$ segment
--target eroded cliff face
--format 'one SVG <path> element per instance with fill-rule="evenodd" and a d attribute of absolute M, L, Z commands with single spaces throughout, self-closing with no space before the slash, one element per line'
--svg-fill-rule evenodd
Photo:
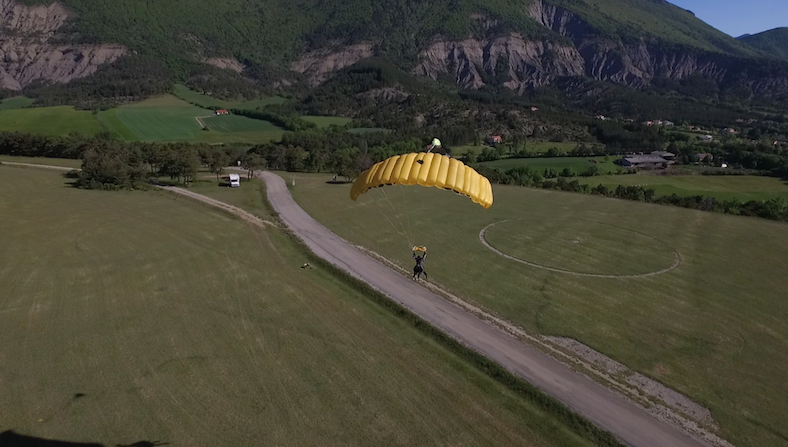
<path fill-rule="evenodd" d="M 57 2 L 47 6 L 30 6 L 20 5 L 11 0 L 0 0 L 0 87 L 13 90 L 19 90 L 34 81 L 40 79 L 62 83 L 94 73 L 99 65 L 111 62 L 127 53 L 127 49 L 118 45 L 56 45 L 48 42 L 68 18 L 68 11 Z"/>
<path fill-rule="evenodd" d="M 334 72 L 351 65 L 363 59 L 368 58 L 373 56 L 373 44 L 368 42 L 363 42 L 343 47 L 331 47 L 310 52 L 305 54 L 290 65 L 291 70 L 304 74 L 311 86 L 316 86 L 324 81 Z"/>
<path fill-rule="evenodd" d="M 556 76 L 582 76 L 584 71 L 583 59 L 574 48 L 553 43 L 537 41 L 525 41 L 520 35 L 511 35 L 490 40 L 482 40 L 469 39 L 457 42 L 441 40 L 435 42 L 421 54 L 421 60 L 414 70 L 418 74 L 436 79 L 442 74 L 451 74 L 459 85 L 465 88 L 477 89 L 488 83 L 497 82 L 501 83 L 509 88 L 521 91 L 528 87 L 538 87 L 549 84 Z"/>
<path fill-rule="evenodd" d="M 731 56 L 691 50 L 665 50 L 656 43 L 644 39 L 625 43 L 617 39 L 602 38 L 591 25 L 569 11 L 541 0 L 537 0 L 527 6 L 524 11 L 538 23 L 554 32 L 571 40 L 572 44 L 562 44 L 536 40 L 525 40 L 517 34 L 490 40 L 467 39 L 460 41 L 437 40 L 421 53 L 421 61 L 415 68 L 415 73 L 435 79 L 448 74 L 462 87 L 476 89 L 488 84 L 497 83 L 521 92 L 526 88 L 548 85 L 558 77 L 583 76 L 637 88 L 648 85 L 657 77 L 679 80 L 698 74 L 710 77 L 721 84 L 734 83 L 748 86 L 754 94 L 767 96 L 788 92 L 788 73 L 771 73 L 749 67 Z"/>

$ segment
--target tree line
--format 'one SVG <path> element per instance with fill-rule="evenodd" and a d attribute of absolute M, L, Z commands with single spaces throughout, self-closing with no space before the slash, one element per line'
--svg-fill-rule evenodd
<path fill-rule="evenodd" d="M 765 200 L 751 200 L 743 203 L 739 199 L 719 200 L 713 197 L 698 195 L 687 197 L 682 197 L 675 194 L 657 197 L 654 189 L 638 186 L 627 186 L 619 185 L 615 189 L 611 189 L 601 184 L 595 187 L 562 177 L 555 179 L 547 178 L 539 172 L 527 166 L 521 166 L 504 171 L 486 166 L 476 166 L 477 171 L 489 179 L 492 183 L 530 187 L 598 195 L 642 202 L 676 206 L 704 211 L 725 213 L 736 215 L 759 217 L 774 220 L 788 222 L 788 201 L 781 198 Z"/>

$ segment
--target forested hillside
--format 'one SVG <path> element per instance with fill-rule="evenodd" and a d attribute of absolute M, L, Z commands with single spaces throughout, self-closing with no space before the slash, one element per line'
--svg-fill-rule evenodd
<path fill-rule="evenodd" d="M 77 100 L 95 106 L 107 98 L 131 100 L 164 91 L 176 81 L 218 97 L 253 96 L 276 91 L 305 95 L 363 59 L 382 60 L 405 73 L 427 79 L 459 91 L 479 91 L 486 95 L 529 95 L 546 87 L 571 86 L 571 93 L 594 95 L 607 88 L 597 82 L 656 92 L 665 96 L 687 96 L 706 101 L 779 101 L 788 91 L 788 63 L 763 56 L 763 50 L 733 39 L 695 18 L 693 14 L 662 0 L 393 0 L 344 0 L 328 2 L 313 0 L 229 0 L 217 3 L 206 0 L 63 0 L 55 5 L 48 0 L 0 0 L 3 7 L 2 30 L 9 42 L 0 66 L 7 73 L 1 80 L 5 88 L 34 95 L 40 104 L 67 103 Z M 397 84 L 383 99 L 414 92 Z M 120 71 L 133 74 L 120 84 L 109 74 Z M 366 98 L 380 99 L 380 92 L 367 92 Z M 45 69 L 56 58 L 58 69 Z M 79 87 L 60 87 L 66 81 Z"/>
<path fill-rule="evenodd" d="M 767 31 L 753 35 L 741 36 L 738 40 L 773 57 L 788 59 L 788 26 Z"/>

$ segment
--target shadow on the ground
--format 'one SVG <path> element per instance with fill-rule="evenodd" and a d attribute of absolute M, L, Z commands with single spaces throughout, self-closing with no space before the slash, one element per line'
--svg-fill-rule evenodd
<path fill-rule="evenodd" d="M 16 433 L 12 430 L 8 430 L 0 434 L 0 447 L 106 447 L 102 444 L 96 443 L 90 443 L 74 442 L 54 440 L 24 435 Z M 139 441 L 129 444 L 116 444 L 115 447 L 155 447 L 169 444 L 157 441 Z"/>

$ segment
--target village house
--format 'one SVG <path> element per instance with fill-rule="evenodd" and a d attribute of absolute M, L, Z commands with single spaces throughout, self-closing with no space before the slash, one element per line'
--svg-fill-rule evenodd
<path fill-rule="evenodd" d="M 492 136 L 488 139 L 488 143 L 492 145 L 494 144 L 498 144 L 502 143 L 502 137 L 498 135 L 494 135 L 496 136 Z"/>
<path fill-rule="evenodd" d="M 674 161 L 669 161 L 659 155 L 649 154 L 634 154 L 625 156 L 621 159 L 616 161 L 615 163 L 628 168 L 639 168 L 652 169 L 667 168 Z"/>
<path fill-rule="evenodd" d="M 696 153 L 694 157 L 695 161 L 700 162 L 709 161 L 709 162 L 713 160 L 713 154 L 709 153 Z"/>
<path fill-rule="evenodd" d="M 713 139 L 714 138 L 710 135 L 707 134 L 705 135 L 698 136 L 698 140 L 699 139 L 703 141 L 712 141 Z"/>
<path fill-rule="evenodd" d="M 229 115 L 229 111 L 224 109 L 219 109 L 215 111 L 215 113 L 217 116 L 222 115 Z"/>

